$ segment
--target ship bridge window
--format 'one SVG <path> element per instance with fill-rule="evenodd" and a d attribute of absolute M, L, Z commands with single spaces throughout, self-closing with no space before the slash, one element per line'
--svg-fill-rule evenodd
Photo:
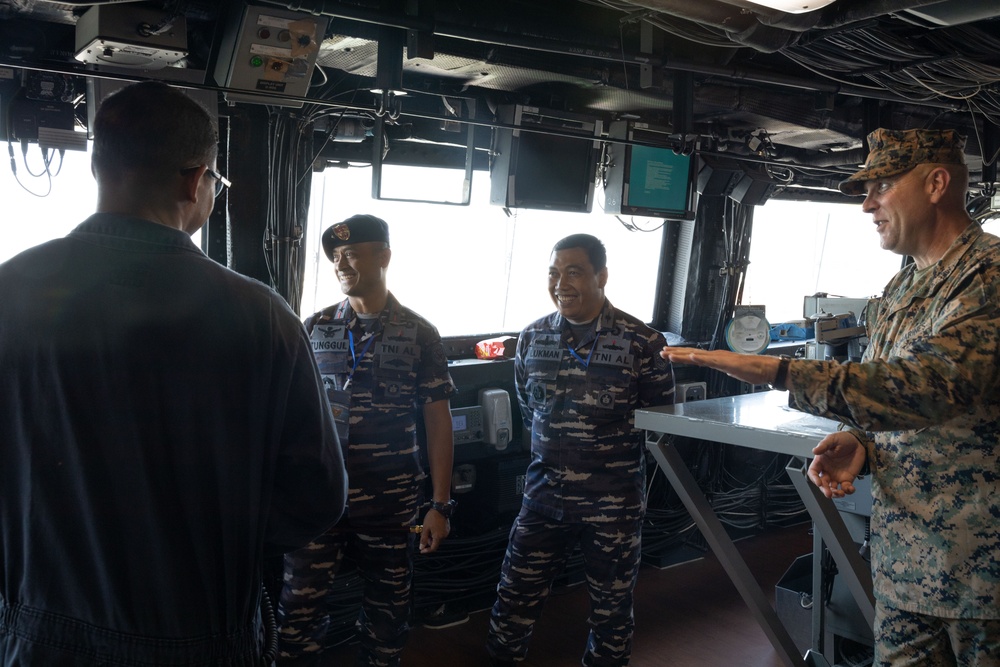
<path fill-rule="evenodd" d="M 87 152 L 69 150 L 60 158 L 57 154 L 51 155 L 47 169 L 40 147 L 32 143 L 22 157 L 20 150 L 15 150 L 16 172 L 0 173 L 0 200 L 4 204 L 3 227 L 0 236 L 0 263 L 25 250 L 47 241 L 65 236 L 95 211 L 97 199 L 97 186 L 90 167 L 92 142 L 88 142 Z M 192 235 L 193 242 L 200 247 L 201 230 Z"/>
<path fill-rule="evenodd" d="M 882 249 L 870 214 L 863 213 L 859 204 L 837 204 L 772 200 L 755 210 L 749 258 L 743 297 L 743 304 L 764 305 L 767 319 L 773 324 L 803 319 L 803 298 L 821 292 L 834 296 L 862 298 L 880 294 L 887 282 L 902 267 L 902 257 Z"/>
<path fill-rule="evenodd" d="M 15 174 L 9 168 L 0 177 L 0 199 L 3 203 L 4 221 L 0 243 L 0 263 L 25 250 L 46 241 L 64 236 L 90 215 L 96 209 L 97 187 L 90 170 L 90 141 L 87 152 L 67 150 L 61 159 L 55 151 L 50 152 L 47 168 L 40 147 L 31 143 L 23 155 L 20 150 L 14 150 Z"/>
<path fill-rule="evenodd" d="M 609 277 L 605 293 L 614 305 L 648 322 L 652 317 L 662 239 L 661 220 L 644 220 L 635 225 L 654 230 L 647 233 L 632 231 L 595 203 L 592 214 L 520 209 L 506 213 L 502 207 L 490 204 L 490 177 L 479 171 L 473 177 L 471 203 L 467 206 L 371 200 L 371 169 L 362 167 L 330 169 L 314 175 L 308 234 L 305 245 L 306 265 L 301 311 L 303 317 L 343 299 L 332 266 L 321 250 L 320 237 L 325 228 L 358 212 L 380 216 L 388 222 L 393 253 L 388 275 L 388 287 L 399 300 L 435 324 L 443 336 L 471 335 L 518 331 L 528 323 L 555 310 L 546 290 L 550 250 L 557 240 L 574 233 L 590 233 L 601 239 L 607 248 Z M 442 178 L 442 169 L 412 167 L 412 179 L 423 199 L 444 200 L 433 192 L 436 183 L 454 183 L 454 178 Z"/>

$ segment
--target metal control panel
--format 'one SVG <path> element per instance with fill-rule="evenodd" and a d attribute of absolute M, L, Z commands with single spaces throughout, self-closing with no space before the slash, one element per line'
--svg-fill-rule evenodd
<path fill-rule="evenodd" d="M 453 441 L 455 445 L 479 442 L 483 441 L 483 412 L 481 406 L 451 408 L 453 435 Z"/>
<path fill-rule="evenodd" d="M 324 38 L 327 22 L 327 18 L 275 8 L 248 6 L 238 30 L 232 30 L 224 36 L 215 73 L 216 81 L 231 89 L 226 95 L 228 100 L 301 107 L 303 102 L 251 94 L 255 91 L 301 97 L 306 95 L 321 43 Z"/>

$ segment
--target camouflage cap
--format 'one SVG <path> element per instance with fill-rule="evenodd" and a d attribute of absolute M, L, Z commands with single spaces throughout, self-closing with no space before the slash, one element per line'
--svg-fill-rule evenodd
<path fill-rule="evenodd" d="M 332 252 L 337 246 L 369 242 L 381 242 L 389 245 L 389 232 L 387 222 L 373 215 L 359 214 L 330 226 L 323 234 L 321 239 L 324 252 L 332 262 Z"/>
<path fill-rule="evenodd" d="M 879 128 L 868 135 L 869 155 L 863 168 L 838 185 L 839 189 L 844 193 L 852 196 L 865 194 L 864 182 L 901 174 L 922 163 L 956 164 L 966 164 L 964 153 L 966 138 L 953 130 L 891 130 Z"/>

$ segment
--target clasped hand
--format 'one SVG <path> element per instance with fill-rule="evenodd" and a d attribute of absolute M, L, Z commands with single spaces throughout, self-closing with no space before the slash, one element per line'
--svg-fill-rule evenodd
<path fill-rule="evenodd" d="M 827 498 L 841 498 L 856 491 L 853 482 L 864 466 L 867 453 L 865 448 L 855 435 L 848 431 L 837 431 L 826 436 L 813 450 L 814 458 L 808 469 L 808 477 Z"/>
<path fill-rule="evenodd" d="M 436 551 L 444 540 L 450 533 L 450 523 L 448 519 L 438 512 L 432 510 L 427 512 L 424 518 L 423 529 L 420 535 L 419 550 L 421 554 L 428 554 Z"/>

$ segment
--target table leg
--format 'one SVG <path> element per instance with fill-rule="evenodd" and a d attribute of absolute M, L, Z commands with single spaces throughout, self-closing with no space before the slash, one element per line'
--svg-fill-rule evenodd
<path fill-rule="evenodd" d="M 804 667 L 805 663 L 792 639 L 754 577 L 678 452 L 670 442 L 669 436 L 660 435 L 655 442 L 647 442 L 647 446 L 694 520 L 758 623 L 785 664 L 791 667 Z"/>
<path fill-rule="evenodd" d="M 814 529 L 813 534 L 812 600 L 811 629 L 811 645 L 813 650 L 822 654 L 825 650 L 825 639 L 824 635 L 826 606 L 827 601 L 824 596 L 826 579 L 823 574 L 822 557 L 824 547 L 822 538 L 818 530 Z M 789 476 L 794 473 L 788 472 Z"/>
<path fill-rule="evenodd" d="M 847 528 L 837 512 L 836 506 L 819 491 L 807 478 L 808 463 L 803 459 L 795 457 L 786 467 L 789 477 L 799 494 L 821 538 L 830 551 L 838 570 L 854 599 L 868 627 L 874 627 L 874 602 L 872 578 L 870 565 L 861 557 Z M 821 598 L 814 593 L 814 601 Z"/>

